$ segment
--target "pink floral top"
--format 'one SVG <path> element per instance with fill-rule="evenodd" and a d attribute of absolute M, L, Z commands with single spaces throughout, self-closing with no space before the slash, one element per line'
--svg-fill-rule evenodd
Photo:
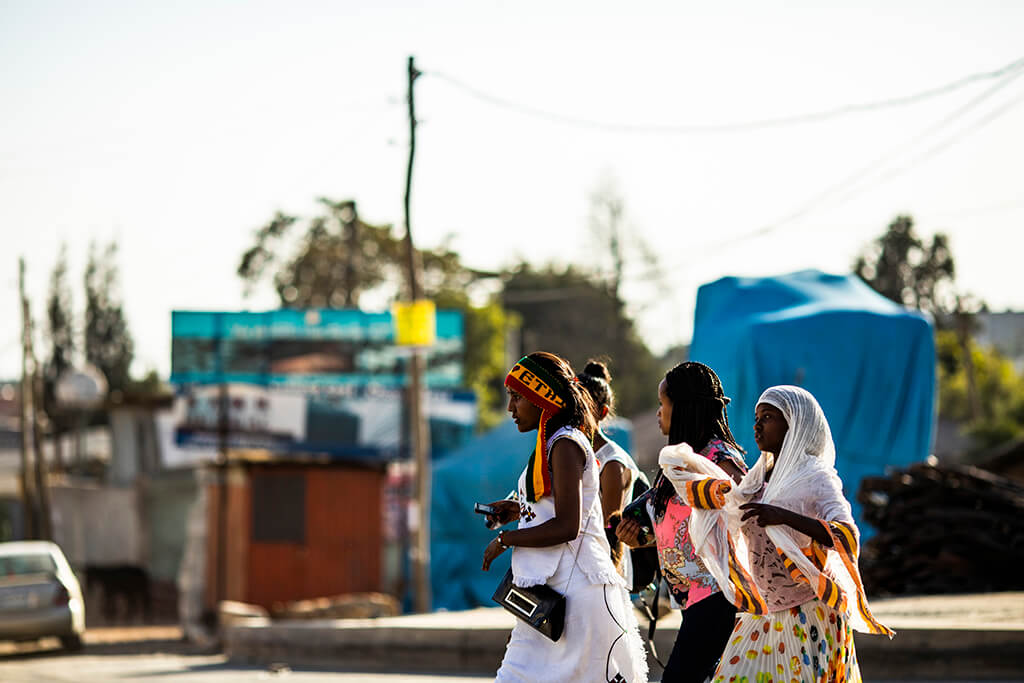
<path fill-rule="evenodd" d="M 659 561 L 663 575 L 676 602 L 687 608 L 720 590 L 717 583 L 704 564 L 694 551 L 688 529 L 688 520 L 692 510 L 674 493 L 667 504 L 663 517 L 657 517 L 650 503 L 648 507 L 653 522 Z M 745 473 L 746 467 L 741 456 L 733 447 L 718 439 L 709 442 L 700 453 L 719 465 L 723 460 L 729 460 Z"/>

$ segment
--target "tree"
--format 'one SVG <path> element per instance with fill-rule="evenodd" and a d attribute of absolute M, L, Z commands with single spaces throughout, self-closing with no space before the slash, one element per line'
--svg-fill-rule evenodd
<path fill-rule="evenodd" d="M 119 297 L 119 274 L 116 260 L 118 247 L 112 242 L 99 252 L 94 242 L 90 247 L 84 278 L 85 294 L 84 348 L 86 361 L 94 365 L 105 375 L 110 391 L 123 391 L 130 383 L 130 368 L 134 354 L 134 345 Z"/>
<path fill-rule="evenodd" d="M 518 316 L 502 307 L 499 301 L 493 300 L 478 306 L 472 304 L 464 291 L 450 289 L 439 293 L 435 300 L 439 308 L 459 310 L 464 314 L 465 367 L 466 385 L 473 390 L 477 397 L 479 412 L 478 426 L 481 430 L 489 428 L 500 422 L 504 415 L 505 403 L 504 380 L 507 370 L 506 341 L 509 331 L 518 327 Z"/>
<path fill-rule="evenodd" d="M 290 261 L 279 263 L 278 256 L 282 244 L 300 218 L 278 212 L 269 223 L 256 232 L 256 243 L 243 254 L 237 273 L 245 281 L 247 293 L 272 270 L 273 284 L 283 306 L 294 308 L 357 307 L 361 294 L 387 281 L 387 268 L 397 260 L 400 244 L 391 234 L 391 226 L 374 226 L 359 220 L 354 201 L 334 201 L 323 198 L 317 200 L 326 212 L 311 219 L 298 247 Z"/>
<path fill-rule="evenodd" d="M 611 297 L 619 301 L 623 300 L 621 290 L 625 280 L 625 270 L 628 263 L 638 261 L 649 270 L 654 271 L 658 261 L 656 253 L 627 222 L 625 202 L 615 180 L 604 177 L 590 196 L 589 228 L 596 245 L 594 263 L 601 268 L 608 267 L 608 272 L 600 277 L 607 283 Z"/>
<path fill-rule="evenodd" d="M 390 286 L 393 296 L 402 289 L 400 283 L 405 282 L 406 256 L 404 241 L 394 235 L 391 225 L 370 225 L 359 218 L 355 202 L 351 200 L 337 201 L 320 197 L 317 202 L 325 212 L 310 219 L 297 244 L 290 246 L 296 239 L 292 228 L 301 222 L 298 217 L 277 212 L 270 222 L 256 231 L 254 245 L 244 252 L 237 269 L 248 294 L 263 280 L 270 278 L 284 308 L 357 308 L 363 294 L 378 287 Z M 422 285 L 425 295 L 432 298 L 442 291 L 462 289 L 488 274 L 465 267 L 456 253 L 445 244 L 435 250 L 419 249 L 417 255 L 422 266 Z M 282 261 L 278 255 L 290 249 L 294 252 L 290 259 Z"/>
<path fill-rule="evenodd" d="M 931 313 L 935 316 L 937 323 L 946 324 L 945 315 L 953 310 L 951 289 L 955 274 L 954 262 L 946 234 L 935 234 L 930 243 L 926 243 L 916 235 L 913 229 L 913 218 L 902 214 L 895 218 L 884 234 L 873 242 L 857 259 L 853 271 L 870 286 L 884 296 L 898 303 Z"/>
<path fill-rule="evenodd" d="M 49 346 L 49 353 L 44 365 L 43 376 L 43 406 L 55 434 L 61 433 L 69 427 L 57 404 L 56 397 L 56 384 L 61 375 L 72 366 L 75 347 L 74 315 L 71 293 L 67 280 L 67 248 L 65 243 L 59 251 L 58 259 L 52 271 L 46 309 L 47 313 L 47 331 Z M 59 437 L 55 442 L 55 458 L 59 467 L 62 463 L 61 443 Z"/>
<path fill-rule="evenodd" d="M 1024 380 L 1016 372 L 1012 364 L 993 349 L 980 349 L 972 338 L 976 326 L 974 314 L 985 309 L 985 303 L 967 294 L 956 293 L 953 284 L 955 272 L 954 261 L 946 235 L 937 234 L 927 244 L 913 232 L 913 220 L 908 216 L 898 216 L 890 225 L 886 233 L 875 241 L 857 260 L 854 266 L 855 272 L 878 292 L 897 302 L 931 313 L 936 321 L 936 341 L 938 372 L 939 416 L 961 423 L 962 431 L 972 437 L 981 450 L 1024 435 Z"/>
<path fill-rule="evenodd" d="M 605 281 L 571 266 L 562 269 L 552 266 L 536 269 L 525 262 L 506 273 L 503 299 L 505 307 L 517 313 L 521 318 L 520 336 L 522 351 L 547 350 L 567 358 L 574 367 L 581 368 L 589 357 L 605 357 L 609 362 L 620 414 L 630 416 L 652 408 L 656 402 L 656 388 L 664 370 L 639 337 L 632 321 L 625 315 L 622 301 L 612 295 Z"/>
<path fill-rule="evenodd" d="M 965 432 L 974 438 L 980 452 L 1024 435 L 1024 378 L 1016 370 L 1011 362 L 994 349 L 984 349 L 969 341 L 970 367 L 966 361 L 961 340 L 955 331 L 939 331 L 936 338 L 938 365 L 939 395 L 939 413 L 946 418 L 963 422 L 967 425 Z M 971 398 L 969 367 L 973 368 L 976 385 L 976 399 Z"/>
<path fill-rule="evenodd" d="M 270 278 L 283 308 L 357 308 L 363 295 L 372 290 L 384 291 L 387 298 L 397 297 L 406 281 L 406 246 L 389 225 L 370 225 L 359 218 L 355 202 L 351 200 L 338 201 L 322 198 L 317 201 L 323 212 L 307 221 L 304 232 L 296 236 L 294 228 L 303 222 L 297 217 L 279 212 L 267 224 L 256 231 L 254 244 L 243 254 L 236 272 L 245 284 L 247 295 L 259 283 Z M 505 368 L 505 337 L 514 320 L 496 301 L 474 306 L 467 291 L 478 281 L 496 275 L 468 268 L 446 243 L 435 249 L 417 249 L 417 256 L 422 268 L 421 286 L 425 297 L 436 300 L 438 307 L 463 311 L 465 324 L 465 344 L 464 371 L 466 384 L 477 392 L 482 426 L 492 425 L 503 401 L 501 389 Z M 277 255 L 290 249 L 292 256 L 281 260 Z"/>

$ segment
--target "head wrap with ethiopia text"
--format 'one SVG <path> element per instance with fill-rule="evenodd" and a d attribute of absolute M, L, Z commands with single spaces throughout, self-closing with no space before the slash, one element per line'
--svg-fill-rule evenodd
<path fill-rule="evenodd" d="M 538 432 L 536 446 L 528 461 L 526 483 L 526 496 L 529 502 L 534 502 L 551 493 L 552 486 L 546 446 L 548 436 L 547 421 L 565 407 L 568 389 L 564 381 L 552 375 L 528 356 L 519 360 L 506 376 L 504 384 L 511 390 L 517 392 L 542 411 Z"/>

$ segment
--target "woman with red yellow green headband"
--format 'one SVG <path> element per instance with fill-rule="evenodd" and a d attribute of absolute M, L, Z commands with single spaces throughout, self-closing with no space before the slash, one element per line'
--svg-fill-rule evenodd
<path fill-rule="evenodd" d="M 598 465 L 590 444 L 597 424 L 592 398 L 576 379 L 576 374 L 566 360 L 547 352 L 535 352 L 521 359 L 507 375 L 505 382 L 509 397 L 508 409 L 520 432 L 538 431 L 537 439 L 518 483 L 515 500 L 495 501 L 492 521 L 502 525 L 518 520 L 518 529 L 502 530 L 484 551 L 483 570 L 488 570 L 492 561 L 505 550 L 512 550 L 513 584 L 522 588 L 545 584 L 566 597 L 565 627 L 561 637 L 554 642 L 519 619 L 514 627 L 496 681 L 503 683 L 511 681 L 610 681 L 631 683 L 648 680 L 646 659 L 626 585 L 611 562 L 600 499 Z"/>

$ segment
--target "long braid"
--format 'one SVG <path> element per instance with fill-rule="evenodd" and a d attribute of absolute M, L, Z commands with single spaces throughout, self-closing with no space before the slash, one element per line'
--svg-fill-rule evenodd
<path fill-rule="evenodd" d="M 688 443 L 696 453 L 702 451 L 712 439 L 719 439 L 743 453 L 729 426 L 726 407 L 730 399 L 725 396 L 721 382 L 716 373 L 704 363 L 689 361 L 677 365 L 667 372 L 665 378 L 665 392 L 672 404 L 672 412 L 668 441 L 669 445 Z M 662 516 L 672 493 L 672 487 L 663 481 L 656 492 L 654 503 L 656 516 Z"/>

